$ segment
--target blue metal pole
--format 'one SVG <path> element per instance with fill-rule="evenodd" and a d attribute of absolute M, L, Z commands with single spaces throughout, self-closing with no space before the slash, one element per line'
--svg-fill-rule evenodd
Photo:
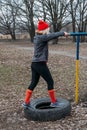
<path fill-rule="evenodd" d="M 80 40 L 80 36 L 77 36 L 77 40 L 76 49 L 76 60 L 79 60 L 79 46 Z"/>
<path fill-rule="evenodd" d="M 72 36 L 76 36 L 87 35 L 87 32 L 70 32 L 71 37 Z"/>

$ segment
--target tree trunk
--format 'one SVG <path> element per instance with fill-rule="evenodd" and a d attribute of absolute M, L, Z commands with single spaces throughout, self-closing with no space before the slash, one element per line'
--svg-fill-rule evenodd
<path fill-rule="evenodd" d="M 12 35 L 11 33 L 12 40 L 16 40 L 16 37 L 14 32 Z"/>
<path fill-rule="evenodd" d="M 75 26 L 75 18 L 73 16 L 72 24 L 73 32 L 75 32 L 76 31 Z M 76 38 L 77 37 L 73 36 L 73 42 L 76 42 Z"/>

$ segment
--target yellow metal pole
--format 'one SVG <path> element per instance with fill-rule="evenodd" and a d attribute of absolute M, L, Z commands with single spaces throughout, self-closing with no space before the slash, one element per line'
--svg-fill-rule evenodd
<path fill-rule="evenodd" d="M 76 104 L 78 104 L 79 96 L 79 60 L 76 60 L 76 83 L 75 96 L 75 100 Z"/>
<path fill-rule="evenodd" d="M 83 35 L 87 35 L 87 32 L 71 32 L 70 35 L 73 36 L 77 36 L 76 50 L 76 82 L 75 95 L 75 100 L 76 104 L 78 104 L 79 98 L 79 50 L 80 36 Z"/>
<path fill-rule="evenodd" d="M 79 48 L 80 36 L 77 36 L 77 40 L 76 49 L 76 83 L 75 96 L 75 100 L 76 104 L 78 104 L 79 96 Z"/>

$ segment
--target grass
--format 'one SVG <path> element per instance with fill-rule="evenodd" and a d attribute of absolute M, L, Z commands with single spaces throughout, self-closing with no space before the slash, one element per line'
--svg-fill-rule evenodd
<path fill-rule="evenodd" d="M 2 129 L 8 130 L 7 129 L 11 130 L 22 129 L 24 130 L 26 125 L 26 130 L 34 128 L 40 129 L 42 126 L 45 130 L 45 127 L 50 130 L 51 128 L 54 129 L 58 128 L 58 124 L 65 128 L 69 128 L 64 125 L 66 125 L 70 124 L 70 122 L 77 124 L 77 121 L 79 121 L 79 118 L 84 118 L 85 109 L 83 112 L 83 116 L 79 114 L 82 113 L 81 108 L 78 110 L 78 115 L 75 111 L 76 107 L 72 105 L 74 112 L 73 112 L 71 117 L 68 117 L 69 120 L 65 119 L 60 121 L 54 122 L 40 123 L 36 123 L 32 121 L 29 121 L 25 120 L 23 113 L 23 109 L 21 105 L 24 100 L 25 92 L 31 80 L 31 67 L 32 53 L 31 51 L 14 48 L 13 48 L 8 45 L 9 46 L 4 46 L 2 45 L 0 49 L 0 106 L 1 106 L 0 110 L 1 124 L 0 123 L 1 129 Z M 75 58 L 71 57 L 63 56 L 55 54 L 51 54 L 50 53 L 49 58 L 48 66 L 53 77 L 54 81 L 54 87 L 56 91 L 56 97 L 60 97 L 71 100 L 71 104 L 75 103 L 74 102 L 75 96 Z M 79 96 L 80 102 L 81 102 L 87 99 L 87 60 L 84 59 L 80 60 L 79 69 Z M 41 78 L 40 77 L 40 81 L 37 86 L 33 92 L 32 98 L 34 99 L 35 98 L 48 97 L 47 86 L 46 82 Z M 55 48 L 55 46 L 50 46 L 50 50 L 51 49 L 57 50 L 57 44 Z M 64 50 L 65 48 L 65 44 L 64 47 L 60 45 L 58 48 L 60 50 Z M 74 47 L 69 46 L 70 49 L 74 50 Z M 68 50 L 68 44 L 67 46 L 65 51 Z M 64 122 L 66 123 L 62 123 L 62 121 Z M 85 49 L 86 51 L 86 46 Z M 72 123 L 71 126 L 72 128 Z M 85 129 L 85 124 L 84 127 Z M 22 128 L 19 127 L 21 126 Z"/>

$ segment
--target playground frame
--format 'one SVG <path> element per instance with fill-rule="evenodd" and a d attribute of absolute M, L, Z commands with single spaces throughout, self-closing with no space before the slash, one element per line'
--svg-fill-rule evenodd
<path fill-rule="evenodd" d="M 70 36 L 76 36 L 76 82 L 75 95 L 75 100 L 76 104 L 78 104 L 79 98 L 79 52 L 80 40 L 80 36 L 84 35 L 82 36 L 87 36 L 87 32 L 72 32 L 71 31 Z"/>

